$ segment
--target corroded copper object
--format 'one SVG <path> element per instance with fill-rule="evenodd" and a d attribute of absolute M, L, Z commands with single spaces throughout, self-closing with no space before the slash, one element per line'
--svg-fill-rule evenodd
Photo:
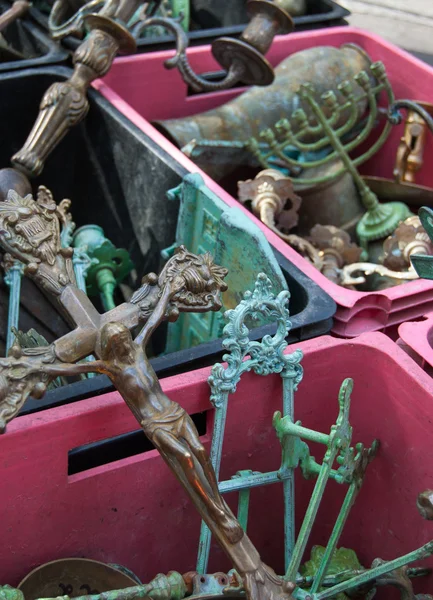
<path fill-rule="evenodd" d="M 193 140 L 197 142 L 204 139 L 229 141 L 234 140 L 243 142 L 253 137 L 258 137 L 262 130 L 273 125 L 281 119 L 290 117 L 298 107 L 303 107 L 308 117 L 312 117 L 312 111 L 301 99 L 299 93 L 300 84 L 313 83 L 315 88 L 315 97 L 319 103 L 321 95 L 332 87 L 339 99 L 343 97 L 337 86 L 347 79 L 352 80 L 356 74 L 369 68 L 371 61 L 364 51 L 352 44 L 339 49 L 330 47 L 316 47 L 293 54 L 278 65 L 275 70 L 276 77 L 273 84 L 265 88 L 254 87 L 235 99 L 216 109 L 190 117 L 155 122 L 156 126 L 179 147 L 183 148 Z M 200 159 L 200 166 L 209 174 L 219 179 L 244 162 L 245 150 L 235 151 L 228 149 L 229 154 L 225 153 L 221 162 L 210 147 Z M 359 103 L 361 115 L 366 105 L 365 99 L 359 100 L 363 93 L 360 87 L 354 87 L 354 101 Z M 347 121 L 349 114 L 346 110 L 342 110 L 338 121 L 340 125 Z"/>
<path fill-rule="evenodd" d="M 99 314 L 82 291 L 77 288 L 71 267 L 72 249 L 60 248 L 59 222 L 52 196 L 45 188 L 40 188 L 36 202 L 30 195 L 25 198 L 10 190 L 6 201 L 0 203 L 0 232 L 2 245 L 14 258 L 26 263 L 26 273 L 50 293 L 55 294 L 75 325 L 76 329 L 48 347 L 23 350 L 15 343 L 8 358 L 0 360 L 0 428 L 4 431 L 8 422 L 15 416 L 29 395 L 40 399 L 54 377 L 93 372 L 108 374 L 143 429 L 190 497 L 197 509 L 240 575 L 248 597 L 255 600 L 290 599 L 295 584 L 277 576 L 272 569 L 262 562 L 256 549 L 221 496 L 213 467 L 191 419 L 183 409 L 164 394 L 146 353 L 146 346 L 152 333 L 165 320 L 176 320 L 181 311 L 202 312 L 220 310 L 221 304 L 220 293 L 226 289 L 224 281 L 227 271 L 216 265 L 208 254 L 197 256 L 180 247 L 159 275 L 152 273 L 145 277 L 139 290 L 132 297 L 130 301 L 104 314 Z M 141 323 L 145 325 L 134 340 L 129 330 Z M 97 358 L 93 362 L 74 363 L 91 354 Z"/>

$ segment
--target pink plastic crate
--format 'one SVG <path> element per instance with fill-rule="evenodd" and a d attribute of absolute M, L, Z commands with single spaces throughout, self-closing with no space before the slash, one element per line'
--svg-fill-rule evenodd
<path fill-rule="evenodd" d="M 105 79 L 95 82 L 95 87 L 123 113 L 169 152 L 191 172 L 201 172 L 208 186 L 228 204 L 240 206 L 236 200 L 200 170 L 149 123 L 154 120 L 183 117 L 214 108 L 237 96 L 244 88 L 213 93 L 188 96 L 186 86 L 177 72 L 165 70 L 163 61 L 174 54 L 171 50 L 117 59 Z M 347 290 L 329 281 L 295 251 L 251 215 L 252 219 L 263 229 L 269 241 L 289 259 L 331 295 L 338 305 L 333 332 L 344 337 L 354 337 L 363 332 L 385 330 L 409 319 L 418 317 L 433 309 L 433 283 L 419 280 L 379 292 L 360 292 Z M 350 42 L 358 44 L 366 50 L 373 60 L 384 61 L 397 98 L 407 98 L 430 101 L 433 95 L 433 69 L 400 49 L 377 36 L 352 27 L 340 27 L 289 35 L 276 38 L 267 57 L 274 66 L 294 52 L 318 45 L 338 46 Z M 391 178 L 396 149 L 402 130 L 396 127 L 383 150 L 363 167 L 364 173 Z M 218 66 L 212 57 L 209 46 L 190 48 L 189 55 L 193 67 L 199 72 L 217 71 Z M 433 187 L 433 167 L 429 163 L 433 158 L 433 142 L 430 135 L 425 153 L 426 163 L 416 182 Z"/>
<path fill-rule="evenodd" d="M 408 322 L 401 324 L 398 329 L 399 338 L 397 342 L 399 346 L 403 348 L 417 363 L 433 375 L 433 313 L 428 313 L 421 319 L 416 321 Z"/>
<path fill-rule="evenodd" d="M 46 561 L 67 557 L 85 557 L 126 565 L 146 582 L 158 573 L 171 570 L 188 571 L 195 567 L 200 520 L 177 482 L 154 450 L 68 476 L 68 451 L 79 446 L 136 430 L 137 424 L 117 393 L 110 394 L 16 419 L 0 439 L 0 507 L 2 539 L 0 550 L 0 583 L 15 584 L 34 567 Z M 355 440 L 370 444 L 376 437 L 383 441 L 378 455 L 369 468 L 366 479 L 340 544 L 356 549 L 362 563 L 369 566 L 375 557 L 391 559 L 433 539 L 433 524 L 422 520 L 415 505 L 418 492 L 433 487 L 432 451 L 433 445 L 432 408 L 433 380 L 382 333 L 364 334 L 354 341 L 325 337 L 294 345 L 303 350 L 305 375 L 295 396 L 295 416 L 306 426 L 326 432 L 337 416 L 337 395 L 342 380 L 350 375 L 355 381 L 351 412 Z M 237 392 L 230 399 L 221 476 L 226 479 L 241 469 L 267 471 L 279 468 L 281 451 L 271 424 L 273 412 L 281 407 L 281 379 L 277 376 L 263 378 L 250 373 L 241 379 Z M 266 561 L 281 573 L 283 569 L 282 488 L 275 485 L 252 491 L 249 533 Z M 208 421 L 212 419 L 208 385 L 209 367 L 201 370 L 162 380 L 164 391 L 191 413 L 208 411 Z M 330 481 L 320 512 L 321 524 L 314 529 L 312 539 L 317 545 L 326 543 L 346 488 Z M 297 521 L 299 527 L 314 483 L 304 481 L 299 474 L 296 485 Z M 229 568 L 226 558 L 218 549 L 212 549 L 210 572 Z M 416 583 L 418 591 L 432 591 L 433 581 L 432 577 Z M 377 598 L 395 599 L 390 591 L 381 591 Z M 313 451 L 319 461 L 324 454 L 316 446 Z M 235 494 L 226 498 L 236 501 Z"/>

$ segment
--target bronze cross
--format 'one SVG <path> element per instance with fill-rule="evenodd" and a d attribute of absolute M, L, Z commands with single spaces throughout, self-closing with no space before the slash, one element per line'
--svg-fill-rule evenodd
<path fill-rule="evenodd" d="M 104 314 L 98 312 L 84 293 L 77 288 L 72 267 L 73 249 L 60 247 L 60 212 L 49 190 L 40 186 L 35 200 L 30 193 L 22 197 L 16 190 L 9 190 L 6 200 L 0 203 L 0 242 L 6 252 L 25 264 L 25 273 L 39 284 L 45 291 L 54 295 L 74 323 L 75 329 L 48 347 L 22 350 L 16 343 L 11 349 L 10 356 L 0 360 L 0 429 L 4 431 L 8 422 L 16 415 L 28 396 L 41 397 L 52 380 L 59 375 L 67 376 L 87 372 L 96 372 L 108 375 L 147 435 L 189 495 L 201 516 L 231 560 L 239 575 L 248 597 L 255 600 L 290 600 L 295 585 L 277 576 L 273 570 L 262 562 L 256 549 L 221 496 L 213 467 L 190 416 L 179 406 L 165 395 L 146 354 L 146 345 L 153 331 L 165 320 L 176 320 L 181 312 L 203 312 L 219 310 L 221 305 L 220 295 L 227 287 L 224 281 L 227 270 L 214 264 L 211 255 L 194 255 L 181 246 L 167 263 L 159 276 L 153 273 L 145 275 L 141 286 L 129 301 Z M 90 354 L 96 355 L 96 361 L 76 363 Z M 140 325 L 144 327 L 134 340 L 131 330 Z"/>

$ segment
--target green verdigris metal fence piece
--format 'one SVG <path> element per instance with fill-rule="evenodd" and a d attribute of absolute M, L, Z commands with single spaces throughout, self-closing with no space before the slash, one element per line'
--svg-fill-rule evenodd
<path fill-rule="evenodd" d="M 431 280 L 433 279 L 433 256 L 427 255 L 412 255 L 410 257 L 412 264 L 420 278 Z M 430 239 L 433 243 L 433 210 L 428 207 L 420 207 L 418 214 L 422 225 L 426 231 Z"/>
<path fill-rule="evenodd" d="M 370 70 L 377 83 L 372 84 L 369 74 L 362 70 L 354 79 L 363 90 L 361 98 L 366 100 L 368 105 L 368 115 L 357 135 L 351 135 L 359 118 L 360 104 L 353 92 L 353 82 L 343 81 L 338 87 L 344 100 L 339 102 L 335 93 L 330 91 L 322 95 L 323 106 L 318 105 L 314 97 L 314 87 L 308 84 L 302 85 L 299 90 L 299 96 L 310 109 L 314 117 L 314 122 L 309 121 L 306 112 L 301 108 L 295 110 L 290 120 L 284 119 L 275 124 L 274 129 L 269 128 L 261 132 L 259 139 L 253 138 L 245 142 L 234 141 L 200 140 L 191 142 L 183 150 L 191 158 L 196 159 L 211 152 L 214 156 L 220 151 L 222 160 L 228 160 L 227 150 L 247 150 L 262 168 L 286 168 L 289 172 L 327 165 L 338 160 L 343 163 L 341 168 L 314 178 L 295 177 L 298 184 L 320 184 L 337 179 L 345 172 L 350 172 L 357 187 L 366 212 L 357 224 L 357 234 L 361 245 L 365 247 L 370 242 L 381 239 L 393 232 L 400 222 L 412 214 L 403 202 L 390 202 L 382 204 L 364 181 L 357 168 L 373 156 L 385 144 L 394 123 L 401 122 L 390 113 L 382 131 L 376 141 L 364 152 L 352 159 L 349 154 L 367 140 L 379 116 L 378 99 L 382 92 L 386 94 L 388 106 L 393 106 L 395 101 L 393 90 L 388 80 L 383 62 L 375 62 L 370 66 Z M 330 146 L 333 150 L 312 160 L 308 157 L 324 150 Z M 349 117 L 341 127 L 335 128 L 341 117 L 347 110 Z M 296 157 L 294 151 L 301 152 L 302 160 Z M 310 142 L 306 141 L 312 136 L 318 141 Z"/>
<path fill-rule="evenodd" d="M 229 321 L 224 330 L 223 346 L 228 352 L 223 358 L 228 366 L 215 365 L 209 378 L 211 389 L 211 401 L 215 408 L 215 417 L 211 449 L 211 460 L 218 477 L 220 466 L 229 395 L 235 391 L 242 374 L 251 371 L 262 376 L 279 372 L 283 381 L 283 414 L 275 412 L 273 423 L 282 447 L 282 465 L 278 471 L 265 473 L 239 471 L 231 480 L 220 482 L 219 486 L 222 493 L 239 491 L 238 516 L 243 528 L 247 529 L 249 496 L 251 488 L 283 481 L 284 493 L 284 519 L 286 578 L 299 582 L 294 596 L 299 599 L 334 598 L 346 590 L 354 590 L 368 582 L 373 586 L 376 579 L 415 560 L 419 560 L 433 554 L 433 543 L 429 544 L 390 563 L 381 564 L 370 570 L 353 568 L 353 562 L 340 561 L 341 572 L 335 573 L 335 559 L 339 540 L 351 508 L 361 487 L 367 467 L 376 454 L 379 444 L 376 440 L 369 449 L 360 443 L 352 447 L 352 428 L 349 421 L 350 398 L 354 382 L 349 378 L 342 383 L 338 399 L 339 409 L 338 419 L 328 435 L 303 427 L 300 422 L 294 423 L 294 393 L 302 378 L 301 354 L 300 350 L 284 355 L 287 345 L 285 338 L 290 327 L 287 305 L 289 294 L 286 290 L 275 297 L 272 293 L 270 280 L 260 273 L 253 293 L 248 292 L 236 309 L 227 311 L 225 317 Z M 328 479 L 349 486 L 328 543 L 321 556 L 315 574 L 304 578 L 298 572 Z M 318 477 L 296 544 L 294 542 L 294 489 L 293 472 L 299 466 L 306 478 Z M 245 323 L 246 318 L 263 314 L 277 322 L 277 333 L 273 336 L 267 336 L 260 342 L 251 342 L 248 337 L 249 331 Z M 210 532 L 203 523 L 200 538 L 197 568 L 198 573 L 206 573 L 210 546 Z M 321 465 L 312 457 L 305 440 L 326 445 L 325 455 Z M 423 570 L 413 569 L 410 576 L 422 574 Z M 333 469 L 334 461 L 339 467 Z M 328 575 L 331 565 L 333 572 Z"/>
<path fill-rule="evenodd" d="M 213 366 L 209 382 L 211 393 L 210 401 L 215 408 L 215 418 L 210 455 L 217 478 L 219 475 L 229 394 L 234 393 L 242 374 L 251 371 L 259 375 L 266 375 L 279 372 L 283 381 L 283 415 L 293 415 L 294 392 L 302 378 L 303 371 L 301 366 L 302 352 L 298 350 L 291 354 L 284 354 L 287 344 L 285 339 L 291 326 L 287 304 L 290 293 L 286 289 L 275 297 L 271 280 L 265 274 L 259 274 L 253 293 L 247 292 L 236 308 L 225 313 L 225 317 L 228 322 L 223 331 L 223 348 L 229 352 L 222 357 L 228 363 L 225 369 L 220 363 Z M 282 480 L 278 471 L 266 474 L 241 471 L 234 476 L 231 481 L 221 482 L 219 487 L 222 492 L 240 491 L 239 513 L 242 525 L 246 530 L 248 515 L 249 490 L 254 487 L 275 483 Z M 283 481 L 285 513 L 284 520 L 284 528 L 286 561 L 288 561 L 293 547 L 295 534 L 293 509 L 294 495 L 294 480 L 292 471 L 285 474 Z M 257 321 L 259 315 L 277 323 L 277 330 L 274 336 L 266 335 L 261 342 L 250 341 L 248 328 L 244 322 L 249 318 Z M 206 573 L 209 556 L 211 535 L 208 528 L 202 523 L 197 566 L 198 573 Z"/>

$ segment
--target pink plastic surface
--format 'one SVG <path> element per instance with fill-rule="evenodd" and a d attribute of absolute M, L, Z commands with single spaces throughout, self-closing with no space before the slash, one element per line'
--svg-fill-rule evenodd
<path fill-rule="evenodd" d="M 433 376 L 433 313 L 428 313 L 423 318 L 418 321 L 409 322 L 401 324 L 398 329 L 399 338 L 397 342 L 416 362 L 428 370 Z"/>
<path fill-rule="evenodd" d="M 183 572 L 194 569 L 200 522 L 179 485 L 155 451 L 120 460 L 68 477 L 68 451 L 79 446 L 138 429 L 136 423 L 117 393 L 110 394 L 16 419 L 0 439 L 0 512 L 1 518 L 0 583 L 16 584 L 32 568 L 46 561 L 67 557 L 85 557 L 126 565 L 146 582 L 156 574 L 174 569 Z M 362 563 L 368 567 L 376 556 L 389 560 L 433 539 L 433 524 L 422 520 L 415 506 L 418 492 L 433 488 L 432 451 L 433 445 L 432 408 L 433 380 L 387 337 L 379 333 L 365 334 L 354 341 L 323 337 L 294 345 L 304 351 L 304 378 L 295 397 L 295 417 L 308 427 L 327 432 L 337 416 L 337 394 L 343 378 L 351 376 L 355 382 L 351 412 L 355 441 L 370 444 L 376 436 L 382 443 L 378 456 L 372 463 L 340 544 L 356 550 Z M 279 468 L 281 451 L 271 424 L 274 411 L 281 407 L 281 380 L 276 376 L 262 378 L 249 374 L 244 377 L 230 400 L 221 476 L 226 479 L 240 469 L 273 470 Z M 277 485 L 252 491 L 249 532 L 265 560 L 282 573 L 283 567 L 282 488 Z M 162 381 L 166 393 L 192 413 L 207 411 L 212 419 L 207 381 L 209 367 Z M 312 539 L 316 544 L 325 544 L 341 503 L 345 487 L 330 481 L 320 511 L 320 524 L 314 528 Z M 299 476 L 296 483 L 297 525 L 301 522 L 313 485 Z M 227 560 L 218 549 L 213 549 L 210 572 L 230 568 Z M 432 577 L 417 583 L 417 591 L 432 592 Z M 312 446 L 317 461 L 323 457 L 323 446 Z M 399 597 L 382 590 L 377 598 L 390 600 Z"/>
<path fill-rule="evenodd" d="M 186 87 L 177 71 L 167 71 L 163 66 L 164 60 L 173 55 L 173 50 L 118 58 L 106 78 L 94 83 L 97 89 L 142 130 L 156 141 L 191 172 L 200 172 L 211 189 L 229 205 L 239 205 L 236 200 L 205 174 L 149 123 L 153 120 L 183 117 L 216 107 L 237 96 L 244 88 L 213 93 L 188 96 Z M 261 227 L 272 244 L 332 296 L 338 305 L 333 332 L 344 337 L 354 337 L 363 332 L 381 330 L 422 315 L 433 309 L 433 282 L 418 280 L 380 292 L 360 292 L 347 290 L 329 281 L 295 251 L 258 221 L 247 209 L 243 209 Z M 294 34 L 276 39 L 267 57 L 274 66 L 292 53 L 317 45 L 339 46 L 345 43 L 356 43 L 365 49 L 373 60 L 384 61 L 397 98 L 409 98 L 418 100 L 431 101 L 433 94 L 433 69 L 417 59 L 377 36 L 352 27 L 340 27 Z M 395 154 L 402 127 L 394 129 L 383 150 L 362 167 L 364 173 L 391 178 Z M 189 56 L 196 72 L 208 72 L 218 70 L 218 66 L 212 57 L 209 46 L 190 48 Z M 417 183 L 433 187 L 433 142 L 430 135 L 425 152 L 425 164 L 417 179 Z"/>

